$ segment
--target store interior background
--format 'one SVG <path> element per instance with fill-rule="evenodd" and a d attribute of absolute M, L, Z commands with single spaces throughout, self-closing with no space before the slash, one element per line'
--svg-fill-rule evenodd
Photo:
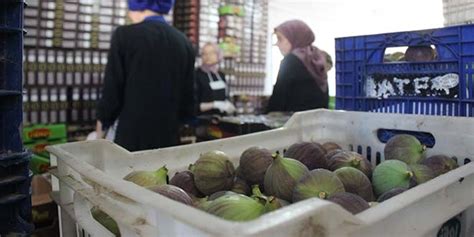
<path fill-rule="evenodd" d="M 396 1 L 384 0 L 360 0 L 356 1 L 348 0 L 269 0 L 269 27 L 267 71 L 267 76 L 265 84 L 265 94 L 270 96 L 277 76 L 280 63 L 282 57 L 277 47 L 271 45 L 271 37 L 274 27 L 287 20 L 294 19 L 299 19 L 308 23 L 315 33 L 316 37 L 315 45 L 329 53 L 335 62 L 335 38 L 340 37 L 361 35 L 434 28 L 443 27 L 443 6 L 442 1 L 422 0 L 400 0 Z M 335 69 L 333 68 L 328 75 L 329 81 L 330 95 L 335 96 Z"/>

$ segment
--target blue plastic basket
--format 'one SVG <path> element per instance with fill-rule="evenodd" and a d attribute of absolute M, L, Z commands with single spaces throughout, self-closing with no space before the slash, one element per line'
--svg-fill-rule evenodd
<path fill-rule="evenodd" d="M 378 112 L 416 114 L 456 116 L 463 116 L 470 117 L 474 116 L 474 25 L 464 25 L 435 29 L 340 38 L 336 38 L 336 109 Z M 384 56 L 387 48 L 406 46 L 434 46 L 437 56 L 434 61 L 424 62 L 384 62 Z"/>
<path fill-rule="evenodd" d="M 23 14 L 24 2 L 19 0 L 2 0 L 0 3 L 0 161 L 12 153 L 22 152 L 23 148 L 20 136 L 20 127 L 22 119 L 22 86 L 23 64 L 22 60 L 23 54 Z"/>
<path fill-rule="evenodd" d="M 27 152 L 22 152 L 5 157 L 0 163 L 0 224 L 0 236 L 3 234 L 12 232 L 17 233 L 29 233 L 32 231 L 31 218 L 31 190 L 30 186 L 32 174 L 28 168 L 29 161 L 31 157 L 31 154 Z"/>
<path fill-rule="evenodd" d="M 23 41 L 23 15 L 24 1 L 15 0 L 2 0 L 0 3 L 0 90 L 6 90 L 19 92 L 22 88 L 22 73 Z"/>
<path fill-rule="evenodd" d="M 21 133 L 20 129 L 22 120 L 22 105 L 23 41 L 23 17 L 24 1 L 20 0 L 2 0 L 0 3 L 0 236 L 16 233 L 27 236 L 32 232 L 33 226 L 31 223 L 31 190 L 30 186 L 32 173 L 29 171 L 28 166 L 31 154 L 24 151 L 20 135 Z"/>

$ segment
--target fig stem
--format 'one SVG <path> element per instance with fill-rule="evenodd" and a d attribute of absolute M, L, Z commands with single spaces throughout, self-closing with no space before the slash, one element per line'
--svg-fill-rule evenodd
<path fill-rule="evenodd" d="M 360 164 L 360 159 L 353 159 L 352 162 L 351 161 L 353 167 L 358 167 Z"/>
<path fill-rule="evenodd" d="M 427 147 L 426 145 L 422 145 L 421 152 L 422 152 L 426 151 Z"/>
<path fill-rule="evenodd" d="M 263 193 L 262 195 L 260 188 L 259 190 L 259 185 L 255 184 L 257 185 L 253 185 L 252 188 L 252 194 L 255 196 L 260 197 L 264 197 Z"/>

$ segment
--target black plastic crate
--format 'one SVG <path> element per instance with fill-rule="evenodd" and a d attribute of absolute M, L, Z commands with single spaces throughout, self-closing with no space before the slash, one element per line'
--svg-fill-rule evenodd
<path fill-rule="evenodd" d="M 32 173 L 28 168 L 28 166 L 31 156 L 30 152 L 24 152 L 3 156 L 0 162 L 0 224 L 0 235 L 13 232 L 16 233 L 31 233 L 33 227 L 31 223 L 31 190 L 30 188 Z"/>

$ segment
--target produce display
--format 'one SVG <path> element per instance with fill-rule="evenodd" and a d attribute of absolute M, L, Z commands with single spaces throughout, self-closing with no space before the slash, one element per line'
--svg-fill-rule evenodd
<path fill-rule="evenodd" d="M 189 170 L 178 172 L 167 183 L 167 170 L 164 166 L 155 171 L 135 171 L 127 175 L 124 179 L 147 188 L 169 198 L 230 221 L 250 221 L 272 211 L 309 198 L 320 198 L 337 204 L 352 214 L 357 214 L 427 181 L 458 167 L 454 158 L 443 155 L 435 155 L 426 158 L 426 149 L 417 138 L 411 135 L 396 135 L 387 141 L 384 152 L 387 159 L 374 167 L 366 158 L 355 152 L 345 150 L 335 142 L 320 143 L 316 142 L 299 142 L 288 146 L 283 155 L 278 152 L 272 154 L 270 150 L 260 147 L 251 147 L 243 151 L 236 168 L 229 157 L 223 151 L 211 151 L 201 154 L 195 164 L 190 164 Z M 98 217 L 106 218 L 106 222 L 110 222 L 107 216 L 101 213 Z"/>

